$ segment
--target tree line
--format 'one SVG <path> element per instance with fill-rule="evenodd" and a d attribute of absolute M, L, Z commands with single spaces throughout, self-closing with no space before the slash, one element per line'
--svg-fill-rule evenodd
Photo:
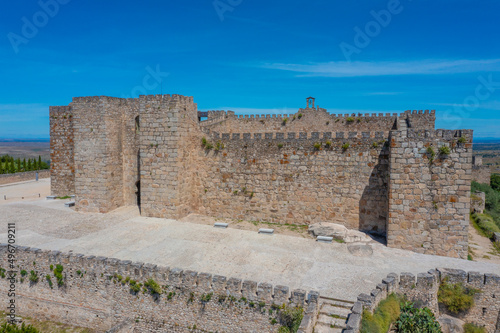
<path fill-rule="evenodd" d="M 7 154 L 0 156 L 0 174 L 11 174 L 19 172 L 32 171 L 47 169 L 50 169 L 49 164 L 42 160 L 40 154 L 38 159 L 34 158 L 33 159 L 29 158 L 28 159 L 24 158 L 22 160 L 19 158 L 15 159 L 15 158 Z"/>

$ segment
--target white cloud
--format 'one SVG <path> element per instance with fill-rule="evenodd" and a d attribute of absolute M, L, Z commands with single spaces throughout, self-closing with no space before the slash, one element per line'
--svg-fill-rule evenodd
<path fill-rule="evenodd" d="M 424 75 L 465 73 L 483 71 L 500 71 L 500 59 L 468 60 L 430 60 L 408 61 L 390 61 L 368 62 L 357 61 L 351 62 L 343 61 L 301 64 L 279 63 L 266 63 L 257 66 L 263 68 L 281 70 L 302 73 L 298 76 L 321 77 L 348 77 L 371 76 L 406 75 Z"/>

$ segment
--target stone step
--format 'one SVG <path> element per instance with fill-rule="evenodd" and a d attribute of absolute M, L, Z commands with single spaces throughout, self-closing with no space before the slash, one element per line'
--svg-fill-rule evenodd
<path fill-rule="evenodd" d="M 330 304 L 323 304 L 320 309 L 320 313 L 323 313 L 329 315 L 335 315 L 339 316 L 346 319 L 351 312 L 351 310 L 347 308 L 334 306 Z"/>
<path fill-rule="evenodd" d="M 349 301 L 341 300 L 330 298 L 321 298 L 320 300 L 320 304 L 329 304 L 334 306 L 341 307 L 349 309 L 351 309 L 354 304 L 354 302 Z"/>
<path fill-rule="evenodd" d="M 317 322 L 324 325 L 332 326 L 337 327 L 343 329 L 346 327 L 346 321 L 348 321 L 344 318 L 335 318 L 328 315 L 322 314 L 320 314 Z"/>
<path fill-rule="evenodd" d="M 341 328 L 334 327 L 330 327 L 330 325 L 325 324 L 321 323 L 317 323 L 314 328 L 314 333 L 342 333 L 343 329 Z"/>

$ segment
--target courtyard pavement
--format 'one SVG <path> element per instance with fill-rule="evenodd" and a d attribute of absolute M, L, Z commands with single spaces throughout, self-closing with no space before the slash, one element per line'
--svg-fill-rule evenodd
<path fill-rule="evenodd" d="M 403 250 L 388 248 L 379 243 L 372 242 L 373 254 L 361 253 L 350 254 L 348 244 L 332 243 L 320 243 L 311 239 L 279 234 L 267 235 L 252 231 L 233 229 L 220 229 L 207 225 L 165 219 L 141 217 L 135 207 L 125 207 L 107 214 L 82 214 L 64 206 L 65 200 L 47 200 L 43 197 L 37 199 L 38 193 L 48 193 L 50 183 L 47 179 L 39 182 L 23 183 L 0 187 L 1 199 L 5 195 L 20 199 L 0 202 L 0 242 L 7 243 L 7 223 L 16 222 L 16 244 L 44 249 L 112 257 L 210 273 L 288 286 L 292 289 L 318 290 L 322 296 L 354 301 L 359 293 L 371 291 L 389 273 L 411 272 L 415 274 L 439 267 L 459 268 L 469 271 L 500 274 L 500 265 L 419 254 Z"/>

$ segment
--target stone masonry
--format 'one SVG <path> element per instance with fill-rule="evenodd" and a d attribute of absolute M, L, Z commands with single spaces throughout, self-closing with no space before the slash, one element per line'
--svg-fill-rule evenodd
<path fill-rule="evenodd" d="M 409 249 L 413 251 L 464 258 L 467 253 L 467 235 L 472 164 L 472 130 L 434 130 L 435 111 L 406 111 L 400 114 L 367 114 L 333 115 L 312 103 L 291 115 L 262 115 L 238 116 L 232 111 L 198 112 L 192 97 L 176 95 L 155 95 L 129 99 L 102 97 L 81 97 L 64 107 L 50 107 L 53 195 L 76 194 L 76 210 L 105 213 L 124 205 L 139 205 L 142 216 L 180 219 L 191 212 L 220 217 L 298 224 L 321 222 L 341 223 L 347 227 L 385 235 L 389 246 Z M 449 155 L 443 156 L 438 152 L 444 145 L 450 149 Z M 428 147 L 433 147 L 436 157 L 429 161 Z"/>
<path fill-rule="evenodd" d="M 126 330 L 137 332 L 278 332 L 277 309 L 284 305 L 305 308 L 300 333 L 311 332 L 312 318 L 317 310 L 319 294 L 313 291 L 291 290 L 284 286 L 210 274 L 110 258 L 43 250 L 19 246 L 15 247 L 16 267 L 9 269 L 8 254 L 13 253 L 10 245 L 0 243 L 0 268 L 6 275 L 0 279 L 1 301 L 8 305 L 8 291 L 15 284 L 15 302 L 17 315 L 33 317 L 44 320 L 51 320 L 92 329 L 98 332 Z M 151 292 L 146 285 L 148 281 L 156 283 L 161 290 Z M 54 273 L 59 264 L 62 268 L 62 277 L 59 281 Z M 133 291 L 135 285 L 140 288 Z"/>
<path fill-rule="evenodd" d="M 500 289 L 500 277 L 495 274 L 481 274 L 477 272 L 467 272 L 457 269 L 437 268 L 416 276 L 408 272 L 399 274 L 391 273 L 368 294 L 363 293 L 358 296 L 358 300 L 352 308 L 345 333 L 359 333 L 363 309 L 373 312 L 379 303 L 392 293 L 403 295 L 410 301 L 422 307 L 428 307 L 438 319 L 441 314 L 452 315 L 457 317 L 465 322 L 484 327 L 488 333 L 500 332 L 500 302 L 498 296 Z M 468 310 L 458 314 L 448 313 L 445 307 L 438 303 L 438 292 L 440 284 L 445 281 L 451 284 L 461 284 L 465 287 L 480 290 L 474 296 L 474 305 Z"/>

